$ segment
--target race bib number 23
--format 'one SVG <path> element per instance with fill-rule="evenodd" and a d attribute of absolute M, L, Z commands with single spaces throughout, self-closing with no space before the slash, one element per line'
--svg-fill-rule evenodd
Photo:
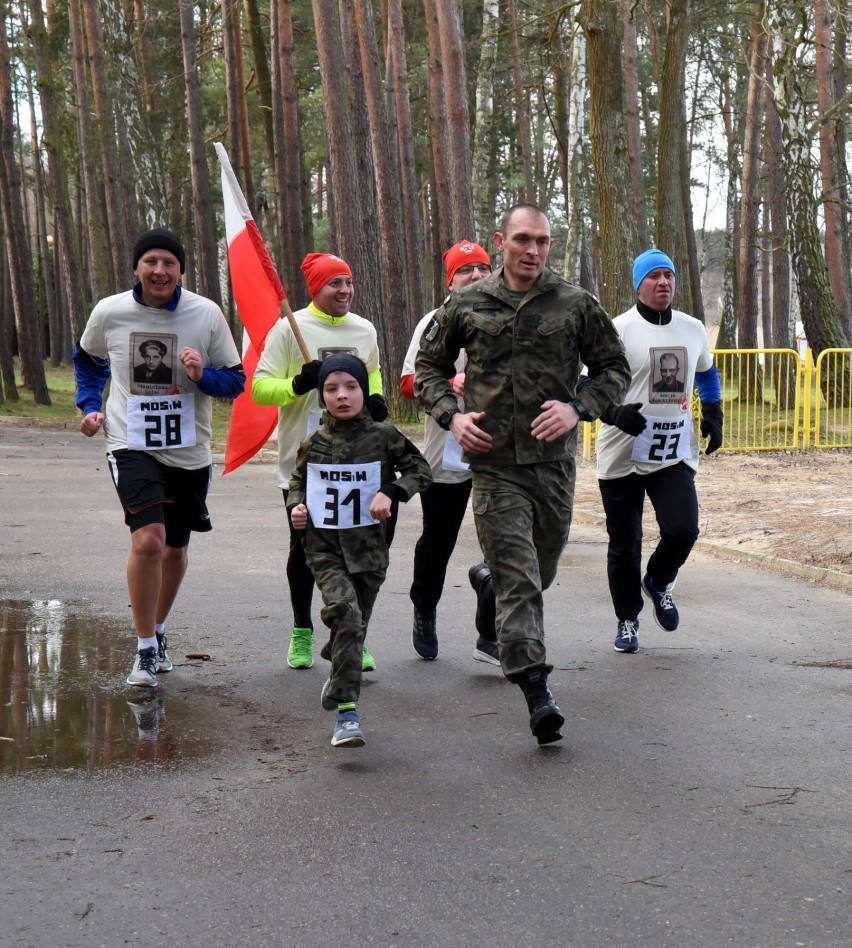
<path fill-rule="evenodd" d="M 195 446 L 196 440 L 194 393 L 177 395 L 129 396 L 127 400 L 128 421 L 127 426 L 128 448 L 132 450 L 155 451 Z"/>
<path fill-rule="evenodd" d="M 692 422 L 691 415 L 687 414 L 675 418 L 646 415 L 647 425 L 644 431 L 635 438 L 632 453 L 633 460 L 655 464 L 671 463 L 691 458 L 692 454 L 690 431 Z"/>

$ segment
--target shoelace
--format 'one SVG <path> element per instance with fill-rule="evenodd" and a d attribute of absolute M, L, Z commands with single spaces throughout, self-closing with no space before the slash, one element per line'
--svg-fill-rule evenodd
<path fill-rule="evenodd" d="M 623 627 L 621 634 L 621 638 L 635 639 L 637 636 L 637 631 L 636 624 L 629 620 L 624 620 Z"/>
<path fill-rule="evenodd" d="M 144 652 L 139 652 L 139 669 L 148 673 L 155 673 L 157 668 L 157 652 L 153 649 L 148 649 Z"/>
<path fill-rule="evenodd" d="M 667 587 L 660 595 L 659 608 L 665 610 L 674 608 L 673 598 Z"/>

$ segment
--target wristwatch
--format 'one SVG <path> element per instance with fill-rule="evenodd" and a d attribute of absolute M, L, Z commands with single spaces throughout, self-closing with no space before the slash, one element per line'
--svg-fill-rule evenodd
<path fill-rule="evenodd" d="M 445 411 L 438 417 L 437 422 L 442 429 L 446 430 L 450 430 L 450 422 L 455 415 L 460 413 L 458 408 Z"/>
<path fill-rule="evenodd" d="M 575 411 L 581 421 L 587 420 L 591 417 L 584 404 L 576 398 L 568 403 Z"/>

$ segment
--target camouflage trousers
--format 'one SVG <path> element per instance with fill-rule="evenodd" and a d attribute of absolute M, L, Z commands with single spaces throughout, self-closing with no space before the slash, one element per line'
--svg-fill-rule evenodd
<path fill-rule="evenodd" d="M 479 542 L 491 573 L 496 599 L 496 626 L 503 672 L 507 677 L 539 666 L 549 672 L 553 666 L 547 662 L 544 638 L 543 593 L 554 581 L 560 557 L 568 538 L 572 516 L 576 468 L 572 459 L 528 465 L 479 467 L 473 469 L 472 505 Z"/>
<path fill-rule="evenodd" d="M 328 696 L 337 703 L 358 702 L 362 676 L 362 650 L 372 609 L 386 574 L 386 569 L 349 574 L 339 560 L 329 555 L 311 559 L 311 567 L 324 604 L 320 614 L 322 621 L 330 629 L 329 640 L 321 649 L 321 657 L 332 662 Z"/>

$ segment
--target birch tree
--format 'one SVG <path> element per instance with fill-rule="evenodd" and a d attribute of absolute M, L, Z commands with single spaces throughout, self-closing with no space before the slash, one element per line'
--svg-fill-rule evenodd
<path fill-rule="evenodd" d="M 774 66 L 776 101 L 782 129 L 784 175 L 787 194 L 791 261 L 795 276 L 801 316 L 809 344 L 816 355 L 828 348 L 844 348 L 848 345 L 832 292 L 818 228 L 817 200 L 814 191 L 814 171 L 810 156 L 810 147 L 816 132 L 814 123 L 808 114 L 808 99 L 802 84 L 808 70 L 802 61 L 805 31 L 812 7 L 803 0 L 786 0 L 780 4 L 771 4 L 768 8 L 768 16 L 776 51 Z M 829 405 L 834 406 L 849 390 L 847 371 L 838 376 L 824 376 L 824 394 Z"/>

